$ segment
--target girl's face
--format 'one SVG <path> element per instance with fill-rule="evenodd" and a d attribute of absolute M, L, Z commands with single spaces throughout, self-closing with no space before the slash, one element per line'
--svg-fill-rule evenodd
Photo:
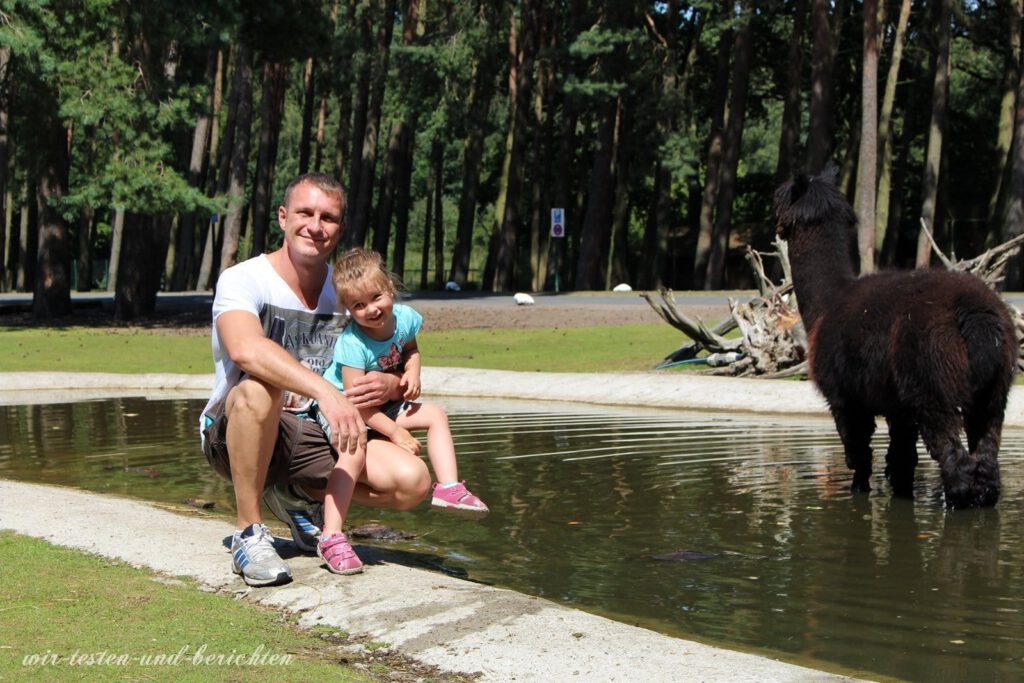
<path fill-rule="evenodd" d="M 385 339 L 393 333 L 394 329 L 393 304 L 393 296 L 389 288 L 385 287 L 379 282 L 372 278 L 366 278 L 350 287 L 342 298 L 342 302 L 350 313 L 355 323 L 373 338 L 381 338 Z"/>

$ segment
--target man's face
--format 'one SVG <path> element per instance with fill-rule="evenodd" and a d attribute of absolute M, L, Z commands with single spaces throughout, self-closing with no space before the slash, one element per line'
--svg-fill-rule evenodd
<path fill-rule="evenodd" d="M 285 246 L 291 256 L 306 260 L 319 260 L 325 262 L 339 241 L 344 231 L 343 210 L 340 196 L 335 194 L 327 194 L 312 183 L 303 182 L 293 188 L 285 205 L 278 208 L 279 225 L 284 233 Z"/>

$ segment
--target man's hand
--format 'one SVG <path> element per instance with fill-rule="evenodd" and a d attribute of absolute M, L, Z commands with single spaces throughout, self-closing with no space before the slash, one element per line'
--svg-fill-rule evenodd
<path fill-rule="evenodd" d="M 415 455 L 419 455 L 421 448 L 420 442 L 407 430 L 401 427 L 396 427 L 390 438 L 393 443 Z"/>
<path fill-rule="evenodd" d="M 350 385 L 346 381 L 345 395 L 353 406 L 360 408 L 376 407 L 390 400 L 401 398 L 402 394 L 399 377 L 393 374 L 371 371 L 358 378 Z"/>
<path fill-rule="evenodd" d="M 419 373 L 415 371 L 406 371 L 401 378 L 400 387 L 404 390 L 403 397 L 408 401 L 414 401 L 420 396 L 421 388 Z"/>
<path fill-rule="evenodd" d="M 330 391 L 318 400 L 318 408 L 330 425 L 332 433 L 332 444 L 340 454 L 349 453 L 353 454 L 365 449 L 367 437 L 365 425 L 357 408 L 338 391 L 332 387 Z"/>

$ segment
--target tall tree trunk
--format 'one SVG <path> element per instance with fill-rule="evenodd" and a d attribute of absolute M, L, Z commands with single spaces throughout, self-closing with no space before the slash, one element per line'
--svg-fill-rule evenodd
<path fill-rule="evenodd" d="M 96 222 L 96 212 L 92 206 L 84 206 L 80 213 L 77 226 L 77 268 L 76 289 L 80 292 L 86 292 L 92 290 L 92 238 L 95 232 Z"/>
<path fill-rule="evenodd" d="M 798 155 L 800 135 L 802 82 L 804 65 L 804 42 L 808 5 L 808 0 L 794 0 L 793 30 L 790 41 L 786 72 L 787 74 L 778 157 L 775 175 L 775 183 L 780 184 L 789 179 L 798 167 Z"/>
<path fill-rule="evenodd" d="M 223 171 L 219 162 L 223 155 L 220 138 L 221 128 L 216 122 L 220 120 L 220 112 L 222 108 L 224 84 L 228 60 L 223 47 L 218 50 L 217 74 L 214 82 L 212 115 L 214 123 L 211 128 L 208 161 L 207 195 L 211 197 L 217 194 Z M 215 215 L 206 220 L 197 249 L 196 267 L 190 281 L 190 287 L 200 290 L 208 289 L 211 283 L 215 248 L 218 242 L 219 223 Z M 237 104 L 229 94 L 228 99 L 228 109 L 224 127 L 226 140 L 230 140 L 233 133 Z M 225 142 L 224 149 L 231 146 L 229 142 Z"/>
<path fill-rule="evenodd" d="M 571 276 L 565 270 L 572 257 L 568 249 L 569 235 L 580 231 L 574 229 L 570 231 L 570 225 L 580 225 L 578 216 L 573 214 L 571 205 L 572 193 L 571 181 L 575 164 L 578 109 L 572 96 L 566 93 L 563 98 L 558 138 L 557 169 L 554 187 L 554 207 L 563 209 L 564 237 L 551 239 L 549 246 L 549 263 L 545 289 L 552 289 L 557 292 L 563 288 L 563 278 L 568 281 Z"/>
<path fill-rule="evenodd" d="M 11 208 L 8 201 L 10 144 L 9 135 L 12 80 L 11 48 L 7 46 L 0 46 L 0 292 L 6 288 L 7 276 L 7 247 L 10 235 L 14 232 L 10 222 Z"/>
<path fill-rule="evenodd" d="M 411 156 L 406 153 L 411 149 L 409 141 L 415 134 L 419 111 L 418 106 L 405 104 L 400 120 L 393 125 L 389 141 L 387 157 L 382 177 L 376 224 L 374 231 L 374 250 L 386 257 L 388 250 L 396 205 L 396 198 L 401 180 L 411 173 L 406 167 L 412 163 Z M 415 43 L 419 22 L 419 0 L 406 0 L 403 12 L 403 29 L 401 39 L 403 46 L 410 47 Z M 401 61 L 398 67 L 400 92 L 407 92 L 412 90 L 414 74 L 407 61 Z"/>
<path fill-rule="evenodd" d="M 490 65 L 481 60 L 477 62 L 468 110 L 468 119 L 470 123 L 464 142 L 462 166 L 462 182 L 455 240 L 452 253 L 452 262 L 449 279 L 464 287 L 468 283 L 474 226 L 477 208 L 480 169 L 484 151 L 485 127 L 472 123 L 486 120 L 494 92 L 494 78 Z"/>
<path fill-rule="evenodd" d="M 434 203 L 436 194 L 434 190 L 438 180 L 435 174 L 436 167 L 430 163 L 426 187 L 426 202 L 423 226 L 423 242 L 422 246 L 419 273 L 420 273 L 419 286 L 420 290 L 426 290 L 428 286 L 428 278 L 429 256 L 432 232 L 431 228 L 433 219 Z"/>
<path fill-rule="evenodd" d="M 349 240 L 352 232 L 352 215 L 359 200 L 359 194 L 361 187 L 360 175 L 363 167 L 363 148 L 366 136 L 370 102 L 370 93 L 373 77 L 373 63 L 371 58 L 374 53 L 373 39 L 372 0 L 360 0 L 354 14 L 354 31 L 358 31 L 362 48 L 354 57 L 355 63 L 355 91 L 353 95 L 354 101 L 350 103 L 352 120 L 351 127 L 348 133 L 350 137 L 349 170 L 347 183 L 348 191 L 348 205 L 345 209 L 349 215 L 348 226 L 346 232 L 346 244 L 350 246 L 354 243 Z M 342 113 L 348 113 L 342 102 Z"/>
<path fill-rule="evenodd" d="M 276 224 L 276 213 L 271 205 L 273 184 L 277 153 L 278 142 L 281 130 L 287 84 L 288 66 L 282 63 L 266 63 L 264 67 L 260 121 L 261 121 L 257 164 L 252 193 L 252 236 L 250 257 L 254 257 L 264 252 L 266 247 L 266 237 L 272 221 Z"/>
<path fill-rule="evenodd" d="M 620 99 L 616 97 L 607 97 L 601 109 L 601 115 L 597 135 L 597 148 L 594 157 L 578 258 L 574 288 L 578 290 L 595 290 L 603 287 L 604 277 L 601 255 L 608 253 L 615 188 L 614 168 L 616 159 L 616 135 Z"/>
<path fill-rule="evenodd" d="M 535 66 L 534 83 L 530 121 L 531 137 L 530 145 L 532 153 L 528 162 L 531 182 L 529 206 L 528 228 L 530 237 L 527 263 L 528 273 L 522 273 L 519 282 L 532 291 L 540 291 L 543 287 L 545 277 L 547 253 L 547 244 L 550 238 L 549 222 L 550 192 L 549 171 L 551 123 L 554 102 L 551 96 L 552 68 L 550 61 L 538 60 Z M 538 12 L 536 24 L 536 43 L 538 52 L 547 50 L 554 51 L 556 47 L 552 34 L 550 13 Z"/>
<path fill-rule="evenodd" d="M 897 84 L 911 8 L 911 0 L 902 0 L 893 40 L 892 53 L 888 70 L 881 108 L 879 114 L 878 133 L 881 155 L 879 166 L 878 185 L 875 216 L 875 247 L 878 252 L 883 252 L 889 223 L 890 203 L 894 157 L 894 146 L 892 124 Z M 886 262 L 880 258 L 880 263 Z"/>
<path fill-rule="evenodd" d="M 629 225 L 630 201 L 628 165 L 629 161 L 623 150 L 617 163 L 615 172 L 616 178 L 615 195 L 612 214 L 611 237 L 604 289 L 610 290 L 619 283 L 628 283 L 633 280 L 630 272 Z M 620 134 L 623 127 L 620 116 Z"/>
<path fill-rule="evenodd" d="M 858 248 L 861 274 L 875 271 L 875 216 L 877 153 L 878 96 L 878 31 L 877 22 L 878 0 L 864 0 L 863 7 L 863 51 L 860 150 L 858 164 Z"/>
<path fill-rule="evenodd" d="M 161 243 L 165 235 L 169 234 L 169 225 L 159 223 L 169 221 L 171 217 L 146 215 L 130 212 L 125 212 L 122 250 L 117 277 L 117 284 L 114 302 L 114 316 L 119 320 L 133 320 L 141 317 L 150 316 L 154 313 L 161 272 L 156 265 L 166 247 L 166 242 Z"/>
<path fill-rule="evenodd" d="M 921 217 L 923 226 L 918 236 L 915 264 L 916 268 L 927 268 L 931 260 L 931 247 L 924 228 L 935 234 L 935 221 L 938 198 L 939 180 L 946 124 L 949 83 L 952 0 L 939 0 L 936 27 L 937 47 L 934 59 L 934 75 L 932 104 L 922 189 L 922 202 Z"/>
<path fill-rule="evenodd" d="M 832 155 L 833 65 L 834 49 L 832 43 L 832 33 L 829 20 L 829 12 L 830 0 L 812 0 L 813 5 L 812 18 L 813 35 L 812 80 L 812 88 L 809 109 L 810 115 L 807 146 L 807 170 L 812 173 L 820 172 Z M 840 22 L 837 9 L 836 23 Z"/>
<path fill-rule="evenodd" d="M 704 281 L 705 289 L 721 288 L 724 283 L 725 265 L 731 228 L 732 207 L 737 189 L 736 184 L 750 74 L 750 68 L 753 56 L 753 34 L 754 12 L 750 3 L 745 3 L 741 15 L 742 25 L 736 36 L 728 120 L 724 134 L 720 188 L 717 196 L 715 218 L 707 275 Z"/>
<path fill-rule="evenodd" d="M 36 186 L 26 181 L 25 184 L 19 226 L 18 263 L 15 282 L 17 291 L 25 292 L 35 290 L 36 272 L 39 242 L 39 205 Z"/>
<path fill-rule="evenodd" d="M 530 255 L 531 278 L 530 287 L 532 291 L 543 291 L 546 276 L 550 237 L 551 180 L 550 166 L 551 152 L 553 147 L 554 103 L 551 84 L 552 75 L 547 65 L 538 81 L 538 86 L 534 101 L 534 130 L 531 166 L 532 186 L 530 229 L 531 234 Z"/>
<path fill-rule="evenodd" d="M 117 279 L 120 263 L 123 241 L 124 232 L 125 210 L 123 207 L 114 207 L 111 223 L 111 242 L 110 255 L 108 265 L 107 282 L 106 291 L 115 293 L 117 285 Z"/>
<path fill-rule="evenodd" d="M 14 291 L 14 277 L 17 271 L 18 249 L 18 232 L 15 228 L 15 220 L 16 214 L 14 210 L 13 192 L 9 183 L 5 196 L 5 214 L 3 219 L 8 228 L 6 243 L 5 270 L 4 277 L 0 282 L 0 288 L 4 291 Z"/>
<path fill-rule="evenodd" d="M 213 106 L 219 49 L 212 45 L 208 50 L 205 82 L 210 86 L 204 109 L 197 119 L 194 129 L 188 175 L 189 186 L 200 189 L 205 185 L 203 176 L 204 166 L 211 135 Z M 175 249 L 175 261 L 168 289 L 179 292 L 187 287 L 195 260 L 195 227 L 197 219 L 197 211 L 185 211 L 180 216 Z"/>
<path fill-rule="evenodd" d="M 317 126 L 316 130 L 314 159 L 313 170 L 317 172 L 322 172 L 323 151 L 325 143 L 325 140 L 328 100 L 326 93 L 320 95 L 320 101 L 318 109 Z"/>
<path fill-rule="evenodd" d="M 391 38 L 394 22 L 395 0 L 384 0 L 383 11 L 378 28 L 378 38 L 374 50 L 374 59 L 372 80 L 358 175 L 358 186 L 353 203 L 353 209 L 345 238 L 347 246 L 363 246 L 368 232 L 376 167 L 378 140 L 389 60 Z"/>
<path fill-rule="evenodd" d="M 528 137 L 530 105 L 537 34 L 536 17 L 537 10 L 531 0 L 525 0 L 520 8 L 521 21 L 513 55 L 516 82 L 514 91 L 510 92 L 510 100 L 514 98 L 508 154 L 509 173 L 496 257 L 494 291 L 507 291 L 515 287 L 519 245 L 518 239 L 522 226 L 522 193 Z"/>
<path fill-rule="evenodd" d="M 1007 240 L 1024 233 L 1024 51 L 1022 51 L 1022 63 L 1019 71 L 1014 122 L 1015 131 L 1012 152 L 1012 168 L 1007 199 L 1007 204 L 1002 227 L 1003 239 Z M 1005 287 L 1009 290 L 1020 290 L 1024 284 L 1024 259 L 1019 253 L 1010 262 L 1006 272 Z M 1024 15 L 1024 1 L 1015 0 L 1015 9 Z"/>
<path fill-rule="evenodd" d="M 315 91 L 314 86 L 315 82 L 316 60 L 312 57 L 308 57 L 305 63 L 303 77 L 303 94 L 302 127 L 300 137 L 299 160 L 298 173 L 303 174 L 309 170 L 312 143 L 313 127 L 313 115 L 315 107 Z"/>
<path fill-rule="evenodd" d="M 725 115 L 725 109 L 729 91 L 729 73 L 730 59 L 734 38 L 732 30 L 721 31 L 719 36 L 716 73 L 710 112 L 710 130 L 708 143 L 707 168 L 701 206 L 698 237 L 695 255 L 693 277 L 693 287 L 700 289 L 704 288 L 712 245 L 712 238 L 714 230 L 714 213 L 720 185 Z M 725 17 L 730 17 L 728 5 L 722 4 Z"/>
<path fill-rule="evenodd" d="M 407 123 L 403 120 L 393 125 L 389 139 L 388 150 L 381 179 L 381 186 L 379 194 L 377 217 L 373 235 L 373 249 L 386 258 L 389 246 L 394 208 L 394 202 L 397 185 L 397 177 L 403 170 L 400 168 Z"/>
<path fill-rule="evenodd" d="M 697 47 L 703 23 L 702 13 L 694 12 L 690 24 L 690 40 L 686 58 L 682 65 L 683 73 L 679 73 L 680 32 L 677 27 L 680 9 L 678 0 L 672 0 L 668 3 L 666 28 L 664 43 L 666 55 L 663 67 L 664 74 L 661 82 L 662 112 L 658 122 L 659 137 L 664 141 L 678 132 L 681 115 L 680 109 L 688 104 L 686 97 L 689 75 L 697 53 Z M 673 178 L 671 171 L 658 158 L 653 173 L 653 190 L 646 223 L 642 248 L 641 267 L 638 272 L 636 285 L 644 289 L 655 289 L 662 286 L 670 225 Z"/>
<path fill-rule="evenodd" d="M 71 250 L 69 229 L 59 210 L 59 203 L 67 192 L 70 167 L 68 130 L 57 117 L 57 104 L 54 100 L 50 114 L 53 118 L 49 125 L 45 164 L 40 178 L 39 189 L 39 226 L 37 263 L 32 312 L 36 318 L 48 318 L 68 315 L 71 311 Z"/>
<path fill-rule="evenodd" d="M 252 111 L 252 56 L 250 47 L 245 42 L 238 44 L 233 79 L 233 90 L 237 92 L 237 108 L 233 147 L 230 166 L 228 194 L 229 207 L 225 215 L 222 230 L 222 242 L 218 272 L 222 272 L 235 263 L 237 258 L 245 208 L 244 196 L 246 184 Z"/>
<path fill-rule="evenodd" d="M 1012 172 L 1011 148 L 1013 144 L 1017 89 L 1020 76 L 1022 29 L 1022 3 L 1018 0 L 1012 0 L 1006 3 L 1006 10 L 1008 15 L 1007 28 L 1007 43 L 1005 53 L 1002 84 L 1003 95 L 1001 100 L 998 132 L 995 147 L 998 156 L 997 167 L 1003 171 L 996 176 L 990 194 L 987 216 L 987 226 L 986 246 L 995 246 L 1001 232 L 1001 218 L 1005 213 L 1007 188 Z"/>
<path fill-rule="evenodd" d="M 394 245 L 391 263 L 395 272 L 400 274 L 404 269 L 406 244 L 407 240 L 411 201 L 412 159 L 415 137 L 411 130 L 402 142 L 402 152 L 400 160 L 400 171 L 396 178 L 394 232 Z"/>
<path fill-rule="evenodd" d="M 434 247 L 434 257 L 435 266 L 433 279 L 435 288 L 440 289 L 444 281 L 444 251 L 445 237 L 443 196 L 444 198 L 444 145 L 442 140 L 437 139 L 433 142 L 431 157 L 434 168 L 434 209 L 433 213 Z M 425 246 L 424 253 L 428 252 Z"/>

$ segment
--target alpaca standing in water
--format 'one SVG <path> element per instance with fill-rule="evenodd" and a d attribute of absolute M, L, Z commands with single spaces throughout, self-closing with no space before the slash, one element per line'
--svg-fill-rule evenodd
<path fill-rule="evenodd" d="M 1000 479 L 997 459 L 1005 408 L 1018 353 L 1014 327 L 1003 300 L 979 279 L 968 274 L 928 270 L 884 273 L 856 278 L 850 256 L 851 235 L 856 218 L 848 202 L 836 188 L 834 169 L 817 176 L 796 178 L 776 190 L 774 206 L 778 235 L 788 242 L 794 288 L 808 337 L 810 376 L 827 401 L 844 447 L 847 465 L 854 471 L 852 491 L 869 491 L 872 468 L 870 443 L 877 415 L 884 416 L 890 430 L 885 472 L 895 496 L 912 497 L 918 435 L 940 467 L 946 505 L 953 508 L 992 506 L 999 500 Z M 967 450 L 961 440 L 961 430 L 967 433 Z"/>

